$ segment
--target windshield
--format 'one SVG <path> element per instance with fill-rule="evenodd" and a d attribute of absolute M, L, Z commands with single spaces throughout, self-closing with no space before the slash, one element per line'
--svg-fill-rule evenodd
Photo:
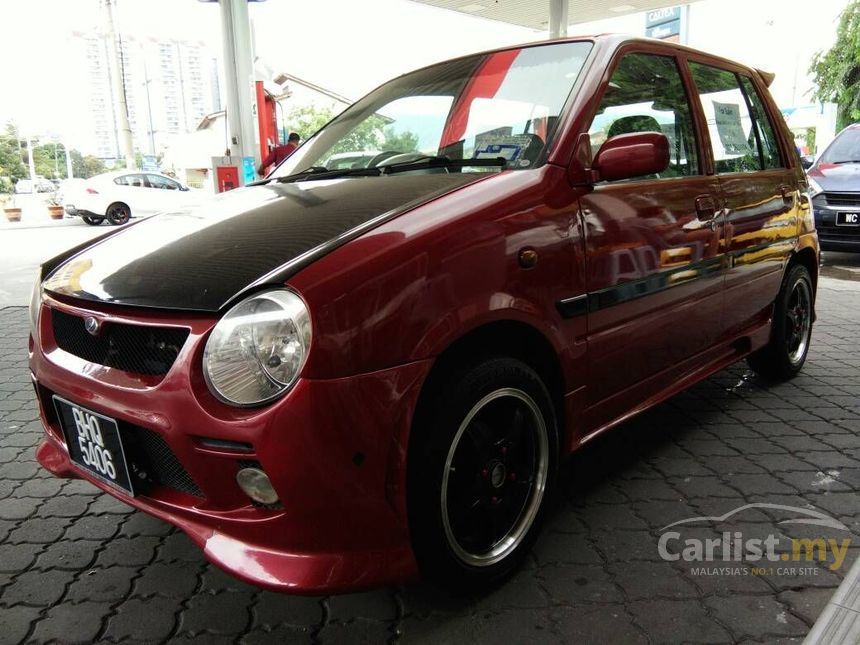
<path fill-rule="evenodd" d="M 843 132 L 837 137 L 821 156 L 820 163 L 832 163 L 836 164 L 853 162 L 860 163 L 860 129 L 851 129 Z"/>
<path fill-rule="evenodd" d="M 270 176 L 284 177 L 312 169 L 316 171 L 372 168 L 441 156 L 454 161 L 503 158 L 508 168 L 527 169 L 540 163 L 559 116 L 592 46 L 590 42 L 574 42 L 529 47 L 461 58 L 402 76 L 373 91 L 326 125 L 280 165 Z M 496 171 L 499 166 L 471 166 L 460 163 L 456 171 Z M 423 172 L 439 172 L 438 167 Z"/>

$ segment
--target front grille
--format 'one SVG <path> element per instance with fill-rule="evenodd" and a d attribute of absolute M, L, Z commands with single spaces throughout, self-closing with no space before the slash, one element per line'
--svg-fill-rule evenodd
<path fill-rule="evenodd" d="M 825 200 L 828 206 L 835 207 L 843 206 L 844 207 L 855 207 L 860 208 L 860 193 L 829 193 L 824 193 Z"/>
<path fill-rule="evenodd" d="M 203 493 L 164 440 L 159 434 L 148 429 L 120 422 L 120 428 L 124 451 L 135 489 L 144 492 L 153 485 L 165 486 L 193 496 L 203 497 Z"/>
<path fill-rule="evenodd" d="M 816 229 L 819 235 L 823 237 L 841 237 L 860 238 L 860 227 L 854 226 L 839 226 L 817 225 Z"/>
<path fill-rule="evenodd" d="M 110 322 L 105 322 L 97 335 L 90 334 L 85 327 L 85 319 L 53 308 L 51 312 L 54 337 L 59 348 L 87 361 L 133 373 L 148 375 L 165 375 L 176 359 L 189 334 L 189 330 L 184 328 L 147 326 Z"/>

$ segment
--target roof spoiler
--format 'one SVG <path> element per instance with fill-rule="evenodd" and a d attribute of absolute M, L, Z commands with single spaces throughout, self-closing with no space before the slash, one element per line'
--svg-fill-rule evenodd
<path fill-rule="evenodd" d="M 769 72 L 764 71 L 760 69 L 754 70 L 759 74 L 762 79 L 767 87 L 771 86 L 775 78 L 775 73 Z"/>

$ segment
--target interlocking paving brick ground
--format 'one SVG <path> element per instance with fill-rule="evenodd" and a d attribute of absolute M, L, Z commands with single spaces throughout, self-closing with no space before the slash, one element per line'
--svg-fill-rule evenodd
<path fill-rule="evenodd" d="M 857 350 L 860 292 L 821 288 L 812 351 L 804 373 L 788 384 L 762 385 L 739 363 L 596 441 L 565 464 L 556 505 L 526 567 L 498 591 L 480 598 L 447 598 L 421 585 L 334 597 L 302 598 L 264 592 L 237 581 L 208 563 L 180 531 L 133 510 L 80 481 L 54 479 L 38 467 L 33 452 L 41 433 L 26 362 L 27 309 L 0 308 L 0 642 L 179 642 L 202 636 L 205 643 L 364 642 L 520 642 L 578 640 L 584 642 L 724 642 L 802 640 L 839 583 L 841 573 L 795 576 L 695 576 L 683 564 L 663 562 L 656 551 L 660 527 L 686 517 L 721 514 L 747 503 L 762 502 L 815 507 L 841 520 L 856 536 L 860 531 L 860 354 Z M 759 511 L 745 514 L 742 525 L 701 527 L 702 536 L 713 537 L 724 529 L 764 535 L 775 530 L 775 516 Z M 856 554 L 853 545 L 840 572 L 848 570 Z"/>

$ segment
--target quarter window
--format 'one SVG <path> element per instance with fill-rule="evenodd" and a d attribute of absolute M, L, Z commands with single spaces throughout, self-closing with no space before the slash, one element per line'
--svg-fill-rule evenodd
<path fill-rule="evenodd" d="M 698 63 L 692 62 L 690 67 L 699 95 L 709 130 L 715 166 L 717 174 L 756 172 L 766 168 L 782 167 L 774 131 L 766 116 L 764 108 L 750 81 L 732 72 Z M 744 80 L 747 84 L 745 92 L 741 85 Z"/>
<path fill-rule="evenodd" d="M 646 132 L 657 132 L 666 136 L 670 145 L 670 162 L 666 171 L 660 174 L 659 178 L 687 176 L 698 174 L 699 170 L 696 145 L 690 105 L 676 61 L 671 57 L 636 53 L 624 55 L 612 76 L 589 130 L 592 149 L 595 153 L 607 139 L 622 134 Z"/>

